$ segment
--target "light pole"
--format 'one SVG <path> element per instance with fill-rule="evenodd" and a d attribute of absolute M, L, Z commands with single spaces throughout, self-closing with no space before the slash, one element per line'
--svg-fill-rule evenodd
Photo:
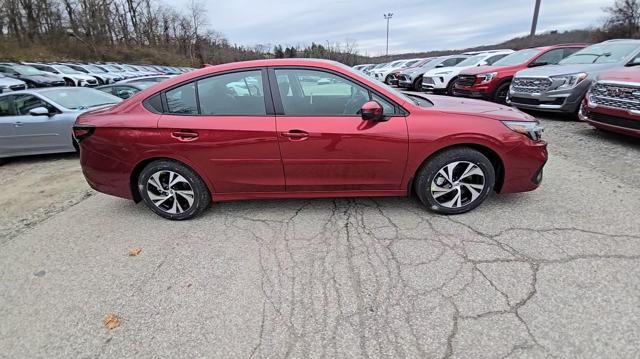
<path fill-rule="evenodd" d="M 389 22 L 393 15 L 393 13 L 386 13 L 388 14 L 384 14 L 384 18 L 385 18 L 387 22 L 386 33 L 386 56 L 388 56 L 389 50 Z"/>
<path fill-rule="evenodd" d="M 537 26 L 539 11 L 541 3 L 541 0 L 534 0 L 536 1 L 534 11 L 531 28 L 530 36 L 532 39 L 535 35 Z"/>

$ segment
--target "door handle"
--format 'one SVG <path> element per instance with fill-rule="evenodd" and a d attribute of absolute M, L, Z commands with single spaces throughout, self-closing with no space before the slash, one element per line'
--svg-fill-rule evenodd
<path fill-rule="evenodd" d="M 20 121 L 18 121 L 14 123 L 14 126 L 16 127 L 20 127 L 24 124 Z"/>
<path fill-rule="evenodd" d="M 280 136 L 287 137 L 292 141 L 300 141 L 305 140 L 309 137 L 309 133 L 305 131 L 300 130 L 296 129 L 292 129 L 287 132 L 282 132 Z"/>
<path fill-rule="evenodd" d="M 171 133 L 171 137 L 183 142 L 188 142 L 196 140 L 199 136 L 199 135 L 196 131 L 190 130 L 178 130 L 180 131 L 175 131 Z"/>

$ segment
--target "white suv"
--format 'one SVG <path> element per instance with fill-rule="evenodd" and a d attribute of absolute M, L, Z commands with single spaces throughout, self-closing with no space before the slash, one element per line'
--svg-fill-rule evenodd
<path fill-rule="evenodd" d="M 380 81 L 388 83 L 388 78 L 392 72 L 400 69 L 404 67 L 408 63 L 413 61 L 417 62 L 422 59 L 409 59 L 405 60 L 399 60 L 389 63 L 385 66 L 371 71 L 374 78 Z"/>
<path fill-rule="evenodd" d="M 449 95 L 453 95 L 452 91 L 455 80 L 460 72 L 465 69 L 478 66 L 490 65 L 502 58 L 514 52 L 513 50 L 498 50 L 496 51 L 489 51 L 476 54 L 467 58 L 463 61 L 453 66 L 435 68 L 424 73 L 422 83 L 422 89 L 426 91 L 443 92 Z"/>

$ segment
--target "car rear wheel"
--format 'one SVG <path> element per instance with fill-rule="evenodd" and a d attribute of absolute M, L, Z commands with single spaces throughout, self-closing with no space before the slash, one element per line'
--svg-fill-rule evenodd
<path fill-rule="evenodd" d="M 418 196 L 424 205 L 434 212 L 448 215 L 465 213 L 477 207 L 487 198 L 495 183 L 495 170 L 490 160 L 481 153 L 473 149 L 465 147 L 460 147 L 447 150 L 436 155 L 423 166 L 417 175 L 415 188 Z"/>
<path fill-rule="evenodd" d="M 75 86 L 75 82 L 73 80 L 66 78 L 64 79 L 65 83 L 65 86 L 69 86 L 73 87 Z"/>
<path fill-rule="evenodd" d="M 497 89 L 494 96 L 494 102 L 501 104 L 506 104 L 506 100 L 510 85 L 510 81 L 505 83 L 501 84 Z"/>
<path fill-rule="evenodd" d="M 166 160 L 160 160 L 148 164 L 141 172 L 138 179 L 138 190 L 147 207 L 162 217 L 172 220 L 183 220 L 190 219 L 198 215 L 208 208 L 211 201 L 211 196 L 203 180 L 193 170 L 178 162 Z"/>

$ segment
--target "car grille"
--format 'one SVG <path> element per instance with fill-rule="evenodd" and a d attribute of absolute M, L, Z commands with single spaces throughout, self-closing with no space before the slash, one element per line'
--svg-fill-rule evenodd
<path fill-rule="evenodd" d="M 429 77 L 423 77 L 422 85 L 423 83 L 423 85 L 428 84 L 429 84 L 433 85 L 434 83 L 434 82 L 433 78 Z"/>
<path fill-rule="evenodd" d="M 406 81 L 404 82 L 410 81 L 409 77 L 407 75 L 401 74 L 398 77 L 399 81 Z"/>
<path fill-rule="evenodd" d="M 472 86 L 476 81 L 476 76 L 474 75 L 459 75 L 456 81 L 456 84 L 463 86 Z"/>
<path fill-rule="evenodd" d="M 595 112 L 590 112 L 589 119 L 593 121 L 631 129 L 640 130 L 640 121 L 602 114 Z"/>
<path fill-rule="evenodd" d="M 627 85 L 623 85 L 602 83 L 598 83 L 592 87 L 590 101 L 595 104 L 598 105 L 634 111 L 640 111 L 640 87 L 636 87 Z"/>
<path fill-rule="evenodd" d="M 565 98 L 556 98 L 555 100 L 549 101 L 541 101 L 538 99 L 527 98 L 517 97 L 512 97 L 511 96 L 510 101 L 515 104 L 532 105 L 561 105 L 565 102 Z"/>
<path fill-rule="evenodd" d="M 26 89 L 28 87 L 24 84 L 19 84 L 21 85 L 13 85 L 9 87 L 12 91 L 17 91 Z"/>
<path fill-rule="evenodd" d="M 511 86 L 514 92 L 525 93 L 539 93 L 547 91 L 552 85 L 552 81 L 548 78 L 515 78 L 513 81 Z"/>

